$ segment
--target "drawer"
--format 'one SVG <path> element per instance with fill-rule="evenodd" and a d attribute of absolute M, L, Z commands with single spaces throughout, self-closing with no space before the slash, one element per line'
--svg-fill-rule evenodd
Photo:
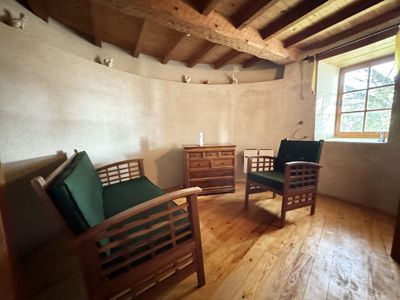
<path fill-rule="evenodd" d="M 232 169 L 225 169 L 217 170 L 209 169 L 211 170 L 203 171 L 190 171 L 189 175 L 189 179 L 197 179 L 214 177 L 233 176 L 234 176 L 234 170 Z"/>
<path fill-rule="evenodd" d="M 213 167 L 233 167 L 233 158 L 229 159 L 217 159 L 213 160 Z"/>
<path fill-rule="evenodd" d="M 190 161 L 189 164 L 189 168 L 210 168 L 211 166 L 210 161 L 208 160 L 201 160 L 197 161 Z"/>
<path fill-rule="evenodd" d="M 203 152 L 189 152 L 188 154 L 188 158 L 203 158 Z"/>
<path fill-rule="evenodd" d="M 210 152 L 212 151 L 206 151 L 208 152 L 204 152 L 205 159 L 206 158 L 214 158 L 218 157 L 218 152 L 216 151 Z"/>
<path fill-rule="evenodd" d="M 229 157 L 229 156 L 233 157 L 234 155 L 234 150 L 229 150 L 227 151 L 221 151 L 220 154 L 221 157 Z"/>
<path fill-rule="evenodd" d="M 208 180 L 192 182 L 190 183 L 190 187 L 194 187 L 197 186 L 203 188 L 222 187 L 232 187 L 234 186 L 234 182 L 233 179 L 221 179 L 219 180 Z"/>

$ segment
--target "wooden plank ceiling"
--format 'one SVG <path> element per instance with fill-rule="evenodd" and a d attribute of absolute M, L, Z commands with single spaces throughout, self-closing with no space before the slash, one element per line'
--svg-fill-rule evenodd
<path fill-rule="evenodd" d="M 34 13 L 46 21 L 50 17 L 83 34 L 92 38 L 94 44 L 100 47 L 102 41 L 110 43 L 126 49 L 136 58 L 141 53 L 155 57 L 164 65 L 171 60 L 183 62 L 190 68 L 200 63 L 212 64 L 217 70 L 227 64 L 235 63 L 248 67 L 265 60 L 280 64 L 286 64 L 315 54 L 327 49 L 340 47 L 345 44 L 348 50 L 354 50 L 346 45 L 358 40 L 357 46 L 363 45 L 385 39 L 395 31 L 400 21 L 400 0 L 223 0 L 60 0 L 28 0 L 30 8 Z M 366 38 L 371 34 L 375 34 L 373 40 Z"/>

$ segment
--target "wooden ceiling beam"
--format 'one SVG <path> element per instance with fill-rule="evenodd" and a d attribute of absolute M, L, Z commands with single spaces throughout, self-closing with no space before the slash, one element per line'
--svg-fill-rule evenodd
<path fill-rule="evenodd" d="M 28 0 L 28 4 L 29 4 L 33 12 L 42 19 L 46 22 L 48 22 L 49 17 L 46 0 Z"/>
<path fill-rule="evenodd" d="M 322 48 L 348 38 L 364 31 L 375 27 L 387 22 L 391 21 L 395 19 L 400 19 L 400 7 L 398 7 L 381 15 L 361 23 L 348 29 L 338 33 L 332 36 L 322 40 L 309 45 L 309 46 L 302 48 L 304 50 L 309 50 L 313 49 Z"/>
<path fill-rule="evenodd" d="M 90 12 L 91 22 L 92 32 L 94 46 L 95 45 L 99 47 L 102 47 L 101 40 L 98 30 L 96 22 L 96 15 L 95 11 L 94 4 L 89 1 Z"/>
<path fill-rule="evenodd" d="M 210 43 L 207 46 L 201 49 L 191 58 L 189 60 L 186 65 L 190 68 L 194 66 L 200 62 L 207 54 L 211 52 L 215 49 L 219 47 L 219 45 Z"/>
<path fill-rule="evenodd" d="M 293 7 L 287 12 L 283 14 L 273 21 L 265 26 L 265 27 L 259 30 L 262 37 L 264 39 L 287 28 L 295 22 L 299 22 L 306 18 L 312 12 L 316 9 L 322 7 L 327 4 L 328 0 L 315 0 L 311 1 L 307 0 L 304 0 Z"/>
<path fill-rule="evenodd" d="M 344 44 L 322 52 L 316 55 L 318 60 L 320 60 L 335 56 L 341 54 L 375 43 L 387 38 L 394 36 L 398 31 L 398 26 L 393 26 L 388 28 L 387 28 L 376 33 L 372 34 L 366 36 Z M 312 61 L 314 57 L 307 57 L 307 60 Z"/>
<path fill-rule="evenodd" d="M 264 41 L 254 29 L 246 27 L 240 30 L 236 29 L 231 23 L 222 16 L 218 14 L 210 14 L 207 16 L 200 14 L 188 4 L 179 0 L 160 0 L 156 1 L 140 0 L 92 0 L 95 2 L 110 8 L 127 16 L 131 16 L 143 18 L 183 33 L 188 33 L 211 42 L 229 47 L 241 52 L 248 53 L 261 58 L 270 60 L 279 63 L 287 63 L 297 61 L 300 56 L 300 51 L 296 49 L 285 49 L 281 41 L 277 39 L 273 38 Z"/>
<path fill-rule="evenodd" d="M 349 18 L 379 3 L 385 0 L 359 0 L 359 1 L 352 3 L 337 11 L 333 14 L 324 18 L 320 21 L 314 24 L 295 34 L 284 41 L 284 46 L 288 47 L 301 41 L 307 38 Z"/>
<path fill-rule="evenodd" d="M 235 58 L 241 54 L 243 53 L 241 52 L 239 52 L 233 49 L 229 52 L 215 61 L 214 64 L 213 63 L 215 69 L 219 69 L 225 65 L 231 60 Z"/>
<path fill-rule="evenodd" d="M 163 64 L 167 64 L 171 58 L 171 56 L 173 53 L 179 46 L 184 40 L 186 36 L 187 35 L 183 33 L 179 33 L 178 37 L 177 38 L 174 42 L 173 45 L 167 52 L 164 56 L 161 61 Z"/>
<path fill-rule="evenodd" d="M 257 63 L 261 61 L 262 59 L 259 58 L 254 56 L 247 60 L 242 63 L 243 68 L 247 68 L 252 66 Z"/>
<path fill-rule="evenodd" d="M 222 1 L 223 0 L 202 0 L 203 2 L 203 8 L 202 12 L 204 15 L 208 15 L 209 14 L 217 8 L 218 6 Z"/>
<path fill-rule="evenodd" d="M 138 58 L 140 53 L 142 50 L 143 44 L 146 28 L 148 25 L 146 19 L 143 19 L 141 25 L 140 32 L 138 37 L 133 48 L 132 55 L 134 57 Z"/>
<path fill-rule="evenodd" d="M 231 18 L 233 23 L 236 28 L 240 29 L 249 24 L 262 15 L 271 7 L 280 0 L 254 0 L 252 1 L 248 1 L 243 4 Z"/>

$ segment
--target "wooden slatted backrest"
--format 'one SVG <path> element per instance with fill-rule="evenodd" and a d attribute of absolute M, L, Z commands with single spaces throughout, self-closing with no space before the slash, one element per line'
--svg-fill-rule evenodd
<path fill-rule="evenodd" d="M 6 212 L 6 208 L 5 181 L 4 174 L 0 163 L 0 299 L 5 300 L 18 299 L 17 292 L 15 276 L 14 261 L 13 255 L 10 250 L 10 246 L 8 236 L 8 228 L 7 218 L 9 214 Z"/>

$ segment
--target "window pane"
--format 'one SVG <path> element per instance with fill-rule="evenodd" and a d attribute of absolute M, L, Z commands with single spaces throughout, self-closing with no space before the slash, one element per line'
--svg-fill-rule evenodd
<path fill-rule="evenodd" d="M 368 101 L 367 108 L 370 109 L 380 109 L 389 108 L 389 110 L 392 106 L 393 99 L 394 93 L 394 86 L 388 86 L 390 87 L 378 88 L 369 90 L 368 97 Z"/>
<path fill-rule="evenodd" d="M 366 117 L 366 124 L 365 131 L 374 132 L 378 132 L 383 131 L 388 132 L 389 130 L 391 111 L 389 110 L 385 110 L 383 111 L 379 111 L 367 112 Z"/>
<path fill-rule="evenodd" d="M 365 110 L 365 105 L 366 91 L 356 91 L 358 92 L 344 93 L 342 99 L 342 112 L 347 112 Z"/>
<path fill-rule="evenodd" d="M 368 68 L 364 68 L 358 70 L 352 71 L 345 73 L 344 80 L 344 92 L 346 92 L 356 90 L 366 89 L 367 88 L 368 76 Z"/>
<path fill-rule="evenodd" d="M 394 83 L 395 71 L 395 65 L 394 60 L 390 62 L 384 63 L 377 65 L 371 67 L 370 83 L 370 87 L 375 87 L 384 85 L 393 84 Z"/>
<path fill-rule="evenodd" d="M 341 115 L 341 127 L 340 131 L 343 132 L 362 132 L 363 130 L 363 123 L 364 113 L 347 113 Z"/>

